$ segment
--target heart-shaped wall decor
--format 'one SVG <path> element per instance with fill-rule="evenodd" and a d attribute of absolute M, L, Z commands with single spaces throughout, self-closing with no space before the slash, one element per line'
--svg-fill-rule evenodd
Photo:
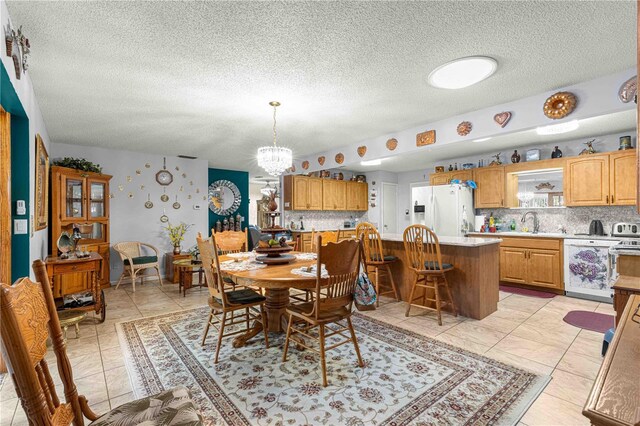
<path fill-rule="evenodd" d="M 305 160 L 305 161 L 301 162 L 303 163 L 301 164 L 303 169 L 306 170 L 309 168 L 309 162 Z"/>
<path fill-rule="evenodd" d="M 500 127 L 504 128 L 510 120 L 512 115 L 511 111 L 510 113 L 505 111 L 494 115 L 494 120 Z"/>
<path fill-rule="evenodd" d="M 335 160 L 337 164 L 342 164 L 344 160 L 344 155 L 341 153 L 337 153 L 335 157 Z"/>
<path fill-rule="evenodd" d="M 321 166 L 324 165 L 325 161 L 325 156 L 321 156 L 319 157 L 318 158 L 318 162 Z"/>
<path fill-rule="evenodd" d="M 360 157 L 363 157 L 365 154 L 367 150 L 367 147 L 365 146 L 361 146 L 357 148 L 357 152 Z"/>

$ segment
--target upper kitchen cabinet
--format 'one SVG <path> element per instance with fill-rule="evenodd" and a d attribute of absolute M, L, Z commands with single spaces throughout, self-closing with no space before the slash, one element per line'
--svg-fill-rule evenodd
<path fill-rule="evenodd" d="M 477 185 L 474 197 L 474 204 L 475 208 L 499 208 L 505 206 L 505 174 L 504 167 L 498 166 L 490 166 L 473 170 L 473 179 Z"/>
<path fill-rule="evenodd" d="M 434 173 L 430 175 L 430 183 L 432 186 L 449 184 L 453 180 L 457 180 L 464 181 L 473 179 L 473 174 L 472 170 L 457 170 L 455 171 L 438 173 Z"/>
<path fill-rule="evenodd" d="M 346 209 L 353 211 L 366 211 L 368 208 L 368 187 L 367 183 L 363 182 L 346 182 Z"/>
<path fill-rule="evenodd" d="M 297 175 L 288 175 L 284 177 L 283 192 L 285 210 L 313 210 L 364 211 L 368 210 L 368 183 L 327 179 Z"/>
<path fill-rule="evenodd" d="M 337 180 L 325 179 L 321 181 L 323 190 L 322 193 L 323 198 L 322 201 L 322 210 L 346 210 L 346 182 Z"/>
<path fill-rule="evenodd" d="M 567 159 L 566 165 L 565 182 L 566 206 L 572 206 L 634 205 L 636 201 L 637 182 L 635 165 L 636 166 L 635 152 L 630 150 L 605 154 L 588 155 Z"/>
<path fill-rule="evenodd" d="M 304 176 L 293 176 L 289 175 L 284 177 L 284 210 L 322 210 L 322 179 Z"/>

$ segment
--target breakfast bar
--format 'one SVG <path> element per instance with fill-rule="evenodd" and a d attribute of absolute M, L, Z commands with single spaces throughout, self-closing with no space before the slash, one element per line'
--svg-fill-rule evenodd
<path fill-rule="evenodd" d="M 466 317 L 480 320 L 496 311 L 499 298 L 499 244 L 501 240 L 496 238 L 448 237 L 441 237 L 439 240 L 443 263 L 450 263 L 456 268 L 447 274 L 447 279 L 459 314 Z M 392 273 L 396 284 L 403 300 L 408 302 L 410 290 L 414 279 L 413 273 L 407 266 L 402 234 L 381 234 L 385 254 L 397 257 L 398 261 L 391 264 Z"/>

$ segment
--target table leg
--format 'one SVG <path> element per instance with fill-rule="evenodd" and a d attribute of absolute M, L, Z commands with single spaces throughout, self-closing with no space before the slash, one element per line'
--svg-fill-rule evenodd
<path fill-rule="evenodd" d="M 267 314 L 268 330 L 270 332 L 282 332 L 286 331 L 286 314 L 285 310 L 289 303 L 289 289 L 271 289 L 267 288 L 265 292 L 266 301 L 265 306 Z"/>
<path fill-rule="evenodd" d="M 255 320 L 252 327 L 247 330 L 247 332 L 239 335 L 233 339 L 232 346 L 235 348 L 237 348 L 245 346 L 248 340 L 252 338 L 258 334 L 264 329 L 261 323 Z"/>

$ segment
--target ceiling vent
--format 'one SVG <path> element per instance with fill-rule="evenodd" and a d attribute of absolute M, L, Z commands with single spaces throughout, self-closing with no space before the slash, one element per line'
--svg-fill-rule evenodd
<path fill-rule="evenodd" d="M 196 159 L 198 158 L 194 156 L 182 155 L 178 155 L 179 158 L 189 159 L 194 160 L 192 159 Z"/>

